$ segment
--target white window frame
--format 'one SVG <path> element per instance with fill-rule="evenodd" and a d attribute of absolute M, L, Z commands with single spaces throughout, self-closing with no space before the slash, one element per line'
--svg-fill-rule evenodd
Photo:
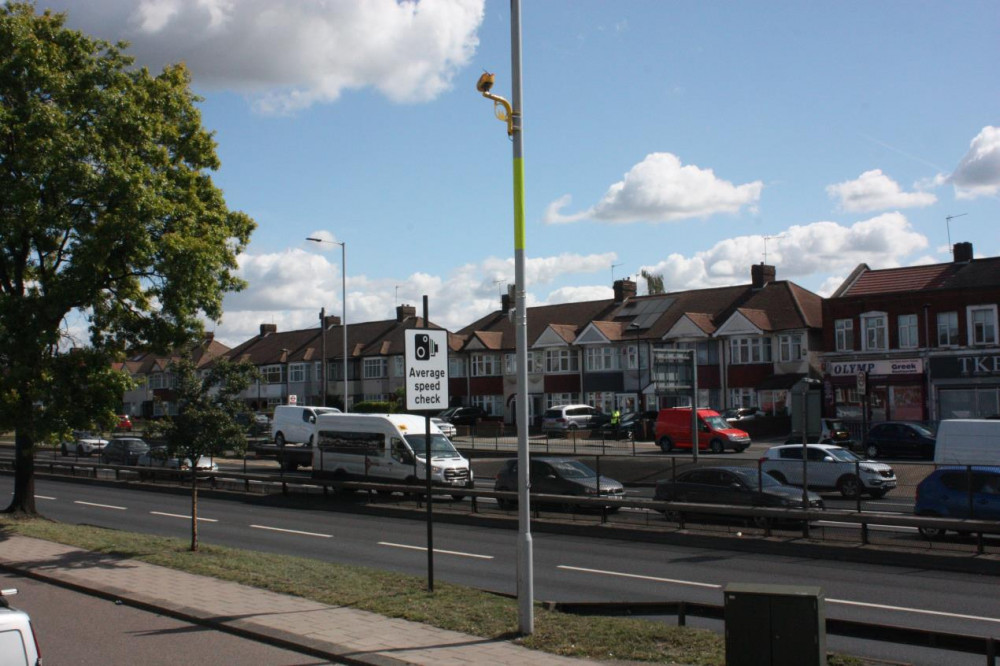
<path fill-rule="evenodd" d="M 394 356 L 393 359 L 393 377 L 405 377 L 405 356 Z"/>
<path fill-rule="evenodd" d="M 307 381 L 307 365 L 304 363 L 294 363 L 289 366 L 288 374 L 289 372 L 289 382 L 296 382 L 301 383 Z"/>
<path fill-rule="evenodd" d="M 897 316 L 898 336 L 898 345 L 900 349 L 913 349 L 919 347 L 918 318 L 916 314 L 906 314 Z"/>
<path fill-rule="evenodd" d="M 949 311 L 947 312 L 939 312 L 936 314 L 937 328 L 937 347 L 953 347 L 958 346 L 959 342 L 958 311 Z M 945 332 L 946 341 L 942 343 L 942 333 Z"/>
<path fill-rule="evenodd" d="M 795 334 L 786 334 L 780 335 L 778 339 L 779 345 L 779 362 L 793 362 L 801 360 L 804 356 L 803 341 L 803 337 L 800 332 Z"/>
<path fill-rule="evenodd" d="M 488 415 L 496 417 L 503 417 L 504 413 L 504 396 L 497 394 L 490 394 L 488 395 L 475 395 L 471 397 L 471 402 L 472 406 L 477 406 L 482 408 Z"/>
<path fill-rule="evenodd" d="M 981 304 L 967 307 L 967 319 L 968 341 L 969 346 L 975 346 L 996 345 L 998 340 L 997 331 L 997 304 Z M 977 315 L 985 315 L 977 321 Z"/>
<path fill-rule="evenodd" d="M 751 336 L 749 337 L 736 337 L 730 338 L 731 363 L 735 365 L 771 363 L 772 359 L 770 339 L 760 336 Z"/>
<path fill-rule="evenodd" d="M 585 370 L 588 372 L 611 372 L 620 370 L 620 354 L 615 347 L 605 346 L 595 346 L 585 348 Z"/>
<path fill-rule="evenodd" d="M 546 401 L 546 409 L 567 404 L 579 404 L 579 399 L 578 394 L 574 393 L 549 393 L 545 395 Z"/>
<path fill-rule="evenodd" d="M 153 373 L 148 376 L 148 385 L 149 389 L 161 389 L 165 388 L 165 374 L 161 372 Z"/>
<path fill-rule="evenodd" d="M 549 349 L 545 351 L 545 372 L 549 374 L 556 374 L 575 373 L 579 372 L 579 356 L 576 350 L 564 347 L 560 348 Z"/>
<path fill-rule="evenodd" d="M 471 360 L 471 377 L 500 376 L 500 361 L 499 354 L 495 353 L 473 353 Z"/>
<path fill-rule="evenodd" d="M 729 388 L 729 403 L 730 407 L 757 407 L 758 404 L 756 390 L 751 388 Z"/>
<path fill-rule="evenodd" d="M 884 312 L 867 312 L 860 315 L 862 351 L 884 351 L 888 349 L 888 337 L 887 333 L 888 325 L 888 315 Z M 871 340 L 873 333 L 875 338 Z"/>
<path fill-rule="evenodd" d="M 449 356 L 449 377 L 454 378 L 465 377 L 466 373 L 467 359 L 462 356 Z"/>
<path fill-rule="evenodd" d="M 836 351 L 853 351 L 854 347 L 854 324 L 853 319 L 837 319 L 835 322 L 835 345 Z"/>
<path fill-rule="evenodd" d="M 283 372 L 284 366 L 279 364 L 280 365 L 266 365 L 261 368 L 261 381 L 265 384 L 280 384 L 284 383 L 284 374 Z"/>
<path fill-rule="evenodd" d="M 381 379 L 386 377 L 387 361 L 386 357 L 369 357 L 363 359 L 363 379 Z"/>

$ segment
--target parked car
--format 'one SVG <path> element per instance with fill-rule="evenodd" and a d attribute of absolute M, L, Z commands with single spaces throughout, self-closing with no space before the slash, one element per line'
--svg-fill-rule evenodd
<path fill-rule="evenodd" d="M 7 666 L 41 666 L 42 662 L 41 654 L 31 620 L 27 613 L 10 606 L 8 598 L 17 594 L 17 589 L 0 589 L 0 664 Z"/>
<path fill-rule="evenodd" d="M 625 498 L 624 486 L 619 482 L 602 475 L 598 478 L 597 473 L 585 464 L 572 458 L 549 457 L 531 457 L 529 471 L 531 493 L 578 496 L 602 496 L 614 498 Z M 518 488 L 518 462 L 516 458 L 507 460 L 496 475 L 494 490 L 516 492 Z M 509 508 L 515 505 L 514 500 L 498 500 L 500 508 Z"/>
<path fill-rule="evenodd" d="M 834 444 L 850 450 L 855 450 L 859 444 L 854 441 L 850 432 L 845 426 L 843 420 L 838 418 L 820 418 L 821 426 L 820 441 L 823 443 Z"/>
<path fill-rule="evenodd" d="M 98 435 L 93 434 L 89 431 L 77 430 L 73 431 L 71 439 L 62 441 L 61 446 L 61 454 L 65 456 L 69 455 L 71 451 L 80 456 L 89 456 L 95 453 L 99 453 L 108 445 L 108 440 L 102 438 Z"/>
<path fill-rule="evenodd" d="M 931 430 L 918 423 L 895 421 L 875 424 L 866 435 L 864 450 L 866 456 L 870 458 L 887 457 L 913 457 L 925 459 L 933 459 L 935 450 L 935 435 Z"/>
<path fill-rule="evenodd" d="M 642 433 L 642 425 L 643 417 L 642 413 L 632 412 L 620 413 L 619 422 L 617 425 L 612 423 L 610 419 L 601 425 L 599 429 L 601 436 L 607 438 L 627 440 L 634 439 Z"/>
<path fill-rule="evenodd" d="M 438 417 L 432 417 L 431 420 L 441 432 L 444 435 L 450 439 L 457 435 L 457 428 L 452 424 Z"/>
<path fill-rule="evenodd" d="M 963 519 L 968 518 L 991 520 L 1000 520 L 1000 467 L 990 466 L 949 466 L 935 469 L 917 485 L 914 513 L 920 516 L 933 516 Z M 928 538 L 944 536 L 945 529 L 921 527 L 919 531 Z"/>
<path fill-rule="evenodd" d="M 554 434 L 561 435 L 581 429 L 591 429 L 602 426 L 610 421 L 610 417 L 604 414 L 598 409 L 589 405 L 577 404 L 567 404 L 549 408 L 544 412 L 542 420 L 542 430 L 544 434 Z"/>
<path fill-rule="evenodd" d="M 808 444 L 807 449 L 807 478 L 809 488 L 836 489 L 845 497 L 855 498 L 864 493 L 878 500 L 897 485 L 896 475 L 891 467 L 886 464 L 862 459 L 847 449 L 829 444 Z M 800 444 L 787 444 L 773 447 L 767 450 L 759 461 L 763 471 L 783 483 L 801 486 L 803 482 L 803 467 L 802 456 L 804 447 Z"/>
<path fill-rule="evenodd" d="M 131 432 L 133 429 L 133 425 L 130 416 L 126 414 L 121 414 L 116 416 L 118 420 L 115 429 L 119 431 Z"/>
<path fill-rule="evenodd" d="M 477 406 L 458 406 L 449 408 L 438 414 L 438 418 L 454 425 L 474 426 L 481 420 L 488 416 L 487 412 L 482 408 Z"/>
<path fill-rule="evenodd" d="M 764 413 L 756 408 L 750 407 L 741 407 L 739 408 L 731 408 L 727 409 L 721 414 L 723 418 L 731 423 L 750 420 L 757 418 Z"/>
<path fill-rule="evenodd" d="M 129 465 L 133 466 L 136 465 L 140 456 L 148 451 L 150 447 L 145 441 L 139 438 L 129 437 L 112 439 L 105 447 L 101 453 L 100 459 L 102 463 L 109 464 Z"/>
<path fill-rule="evenodd" d="M 782 483 L 767 474 L 758 474 L 756 467 L 700 467 L 683 472 L 674 479 L 657 480 L 654 498 L 658 501 L 670 501 L 733 506 L 803 508 L 802 490 Z M 808 509 L 821 509 L 825 506 L 819 495 L 808 492 Z M 753 521 L 760 526 L 766 525 L 768 521 L 765 517 L 755 517 Z"/>
<path fill-rule="evenodd" d="M 144 467 L 179 470 L 191 470 L 191 459 L 187 457 L 170 456 L 166 446 L 153 446 L 137 458 L 136 466 Z M 218 472 L 218 466 L 210 456 L 199 456 L 196 467 L 197 471 Z"/>

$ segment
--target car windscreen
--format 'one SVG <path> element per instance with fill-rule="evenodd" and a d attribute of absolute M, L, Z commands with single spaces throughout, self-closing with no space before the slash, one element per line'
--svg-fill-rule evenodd
<path fill-rule="evenodd" d="M 854 462 L 862 459 L 852 452 L 842 448 L 836 447 L 825 450 L 826 455 L 832 456 L 835 460 L 849 462 Z"/>
<path fill-rule="evenodd" d="M 714 430 L 725 430 L 733 428 L 732 425 L 720 416 L 716 415 L 717 416 L 708 416 L 703 418 L 703 421 L 707 424 Z"/>
<path fill-rule="evenodd" d="M 431 458 L 460 458 L 461 456 L 450 441 L 443 434 L 437 433 L 431 433 Z M 427 444 L 425 434 L 409 434 L 404 437 L 413 450 L 418 456 L 426 454 Z"/>
<path fill-rule="evenodd" d="M 761 487 L 766 488 L 783 486 L 783 484 L 770 475 L 765 473 L 759 475 L 756 469 L 735 469 L 731 471 L 738 476 L 751 488 L 756 490 Z"/>
<path fill-rule="evenodd" d="M 920 424 L 909 424 L 911 428 L 915 431 L 920 435 L 924 437 L 930 438 L 934 438 L 935 436 L 934 432 Z"/>
<path fill-rule="evenodd" d="M 597 475 L 594 471 L 581 462 L 573 460 L 568 460 L 564 461 L 550 461 L 549 464 L 555 469 L 559 476 L 565 479 L 572 479 L 593 478 Z"/>

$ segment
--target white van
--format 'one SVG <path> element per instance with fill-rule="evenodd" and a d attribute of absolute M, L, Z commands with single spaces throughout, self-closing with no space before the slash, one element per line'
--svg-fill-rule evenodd
<path fill-rule="evenodd" d="M 342 415 L 320 415 L 316 424 L 316 444 L 313 448 L 313 477 L 349 480 L 362 480 L 401 483 L 418 483 L 425 479 L 427 440 L 424 417 L 404 414 L 368 415 L 346 414 Z M 473 488 L 473 476 L 469 461 L 462 456 L 431 421 L 430 428 L 431 480 L 434 485 L 456 488 Z M 454 494 L 457 500 L 463 495 Z"/>
<path fill-rule="evenodd" d="M 281 447 L 285 444 L 312 444 L 314 427 L 318 416 L 324 414 L 341 414 L 339 409 L 331 407 L 292 405 L 277 405 L 274 410 L 272 426 L 273 438 L 276 446 Z"/>
<path fill-rule="evenodd" d="M 936 435 L 934 462 L 938 464 L 981 465 L 1000 465 L 1000 420 L 990 419 L 949 419 L 940 422 Z"/>
<path fill-rule="evenodd" d="M 43 663 L 37 641 L 29 616 L 24 612 L 11 607 L 6 598 L 17 594 L 17 589 L 2 589 L 0 593 L 0 664 L 14 666 L 39 666 Z"/>

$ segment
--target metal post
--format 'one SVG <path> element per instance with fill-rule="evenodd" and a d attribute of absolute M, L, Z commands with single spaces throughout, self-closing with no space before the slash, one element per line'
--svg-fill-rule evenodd
<path fill-rule="evenodd" d="M 697 401 L 698 403 L 697 358 L 697 349 L 692 349 L 691 354 L 692 380 L 692 398 L 691 396 L 692 414 L 691 422 L 692 430 L 692 440 L 693 462 L 697 464 L 699 456 L 700 435 L 698 425 L 698 416 L 697 412 L 698 408 Z"/>
<path fill-rule="evenodd" d="M 346 315 L 346 241 L 337 243 L 341 246 L 342 252 L 342 321 L 343 353 L 344 357 L 343 364 L 343 412 L 347 414 L 348 408 L 348 334 Z"/>
<path fill-rule="evenodd" d="M 427 498 L 426 516 L 427 524 L 427 555 L 428 577 L 428 592 L 434 592 L 433 543 L 433 515 L 432 508 L 433 504 L 431 475 L 432 471 L 431 456 L 431 450 L 430 411 L 425 411 L 425 486 Z M 423 328 L 428 330 L 428 295 L 423 295 Z"/>
<path fill-rule="evenodd" d="M 327 366 L 326 331 L 326 325 L 325 306 L 320 312 L 321 348 L 321 370 L 320 374 L 321 384 L 321 405 L 325 407 L 327 404 Z"/>

